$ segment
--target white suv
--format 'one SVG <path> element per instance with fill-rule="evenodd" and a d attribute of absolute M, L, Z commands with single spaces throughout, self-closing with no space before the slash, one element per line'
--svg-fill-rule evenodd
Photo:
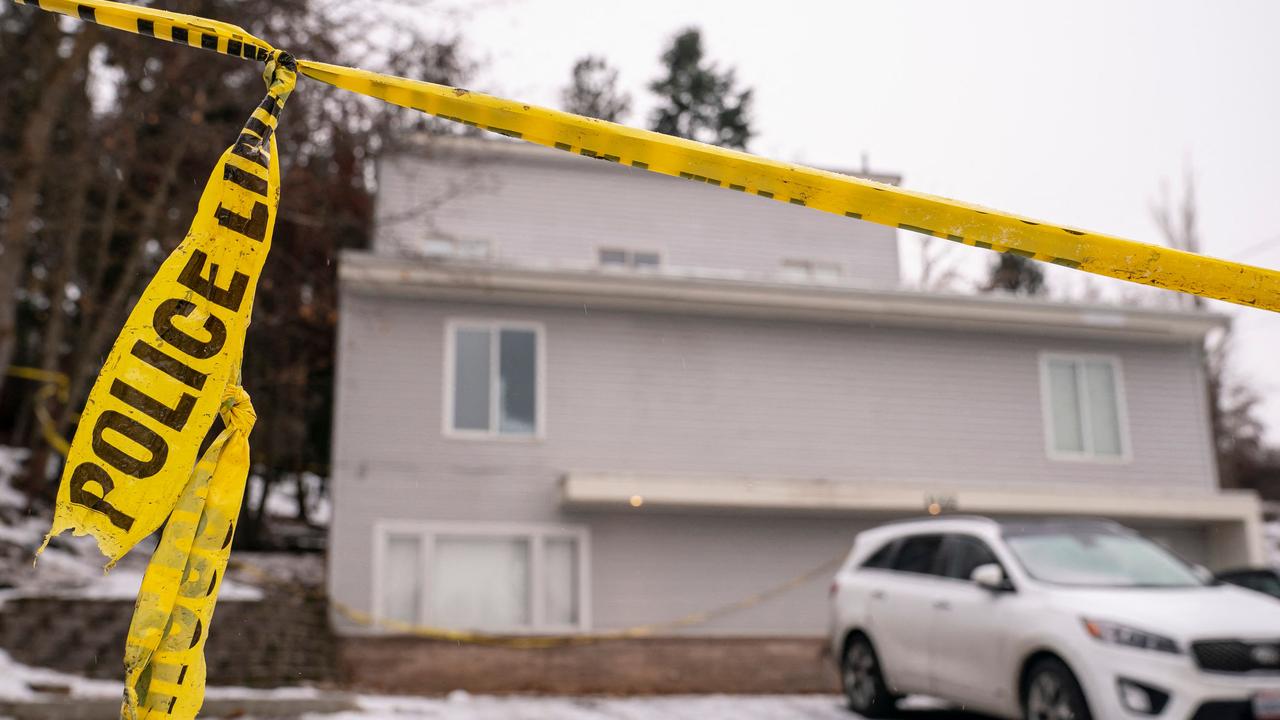
<path fill-rule="evenodd" d="M 932 696 L 1000 717 L 1063 720 L 1144 718 L 1272 720 L 1280 717 L 1280 603 L 1254 592 L 1205 580 L 1206 573 L 1116 523 L 1088 520 L 1006 522 L 958 516 L 894 523 L 861 533 L 833 583 L 831 639 L 850 709 L 872 718 L 892 713 L 897 698 L 911 693 Z"/>

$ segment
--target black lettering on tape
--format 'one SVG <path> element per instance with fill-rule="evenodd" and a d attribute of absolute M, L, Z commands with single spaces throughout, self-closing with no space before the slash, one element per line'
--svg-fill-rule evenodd
<path fill-rule="evenodd" d="M 215 215 L 220 225 L 251 239 L 260 242 L 264 240 L 266 233 L 269 213 L 266 205 L 256 201 L 249 217 L 244 217 L 237 214 L 221 205 L 215 210 Z"/>
<path fill-rule="evenodd" d="M 207 374 L 195 370 L 181 361 L 150 345 L 141 340 L 137 340 L 131 350 L 131 354 L 149 365 L 180 381 L 189 387 L 198 390 L 202 389 L 207 379 Z"/>
<path fill-rule="evenodd" d="M 106 410 L 98 418 L 93 429 L 92 444 L 94 452 L 105 462 L 120 471 L 138 479 L 145 479 L 158 473 L 163 467 L 167 459 L 168 445 L 160 435 L 136 420 L 114 410 Z M 145 461 L 132 455 L 107 441 L 105 434 L 106 430 L 111 430 L 125 437 L 148 451 L 150 457 Z"/>
<path fill-rule="evenodd" d="M 194 250 L 178 277 L 178 282 L 214 303 L 234 312 L 238 311 L 249 283 L 249 276 L 237 271 L 233 273 L 228 288 L 221 288 L 216 285 L 219 266 L 210 263 L 207 278 L 204 273 L 208 258 L 207 254 L 199 250 Z"/>
<path fill-rule="evenodd" d="M 269 167 L 269 159 L 263 148 L 265 140 L 243 132 L 238 138 L 232 149 L 233 154 L 255 163 L 265 168 Z"/>
<path fill-rule="evenodd" d="M 250 115 L 245 124 L 244 128 L 254 133 L 265 140 L 270 136 L 270 128 L 255 116 Z"/>
<path fill-rule="evenodd" d="M 187 317 L 195 310 L 195 304 L 183 299 L 169 299 L 159 305 L 153 317 L 153 327 L 162 339 L 179 350 L 196 359 L 207 359 L 216 355 L 222 348 L 226 341 L 227 333 L 225 324 L 212 314 L 206 317 L 203 328 L 210 336 L 208 341 L 202 341 L 174 326 L 172 321 L 175 316 Z"/>
<path fill-rule="evenodd" d="M 149 417 L 174 430 L 181 431 L 189 418 L 196 403 L 196 396 L 184 392 L 176 406 L 171 408 L 142 391 L 116 378 L 111 385 L 110 394 L 145 414 Z"/>
<path fill-rule="evenodd" d="M 69 499 L 71 503 L 83 506 L 90 510 L 105 515 L 113 525 L 128 533 L 136 519 L 120 511 L 107 501 L 106 497 L 114 488 L 114 483 L 105 469 L 91 462 L 86 461 L 77 466 L 71 476 L 69 483 Z M 95 494 L 88 488 L 90 484 L 97 485 L 101 494 Z"/>
<path fill-rule="evenodd" d="M 202 635 L 202 623 L 199 617 L 194 617 L 193 615 L 195 623 L 189 648 L 194 648 L 200 640 Z"/>
<path fill-rule="evenodd" d="M 228 163 L 224 165 L 224 179 L 263 197 L 267 197 L 268 182 L 254 174 Z"/>
<path fill-rule="evenodd" d="M 208 556 L 192 553 L 188 558 L 188 563 L 183 580 L 179 588 L 179 595 L 186 598 L 197 599 L 206 596 L 207 579 L 211 573 L 216 573 Z"/>

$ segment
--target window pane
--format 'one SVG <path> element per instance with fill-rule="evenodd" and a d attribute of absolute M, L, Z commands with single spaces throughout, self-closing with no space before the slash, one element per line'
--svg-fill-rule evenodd
<path fill-rule="evenodd" d="M 525 538 L 437 536 L 432 564 L 431 623 L 454 629 L 498 630 L 529 626 L 529 545 Z"/>
<path fill-rule="evenodd" d="M 601 264 L 616 265 L 623 265 L 627 264 L 627 252 L 621 250 L 603 249 L 599 251 L 599 260 Z"/>
<path fill-rule="evenodd" d="M 862 568 L 869 568 L 886 569 L 890 567 L 894 552 L 897 546 L 897 541 L 890 541 L 877 550 L 872 556 L 863 563 Z"/>
<path fill-rule="evenodd" d="M 657 253 L 649 252 L 636 252 L 633 256 L 633 264 L 637 267 L 657 267 L 660 263 L 660 258 Z"/>
<path fill-rule="evenodd" d="M 935 560 L 943 537 L 930 535 L 911 537 L 904 540 L 895 560 L 894 569 L 904 572 L 931 574 L 935 574 Z"/>
<path fill-rule="evenodd" d="M 948 543 L 946 551 L 947 557 L 945 574 L 949 577 L 958 579 L 969 580 L 974 569 L 984 564 L 998 564 L 998 560 L 985 543 L 976 538 L 965 536 L 953 536 Z"/>
<path fill-rule="evenodd" d="M 453 425 L 455 429 L 488 430 L 490 426 L 489 418 L 490 398 L 490 331 L 486 329 L 458 329 L 456 334 L 454 366 L 455 377 Z"/>
<path fill-rule="evenodd" d="M 1069 361 L 1051 360 L 1048 365 L 1049 375 L 1049 397 L 1054 449 L 1061 452 L 1083 452 L 1084 448 L 1075 364 Z"/>
<path fill-rule="evenodd" d="M 579 624 L 579 609 L 578 605 L 579 589 L 578 551 L 577 539 L 572 538 L 548 538 L 545 544 L 546 595 L 545 599 L 546 615 L 545 623 L 554 626 L 573 626 Z"/>
<path fill-rule="evenodd" d="M 415 535 L 392 534 L 387 537 L 381 572 L 382 583 L 381 618 L 411 624 L 418 623 L 420 590 L 421 554 L 421 543 L 419 537 Z"/>
<path fill-rule="evenodd" d="M 504 434 L 533 434 L 536 428 L 536 336 L 534 332 L 525 330 L 502 330 L 500 346 L 500 432 Z"/>
<path fill-rule="evenodd" d="M 1108 362 L 1092 361 L 1084 364 L 1086 393 L 1091 429 L 1092 450 L 1094 454 L 1116 456 L 1121 455 L 1120 422 L 1118 408 L 1118 399 L 1113 366 Z"/>

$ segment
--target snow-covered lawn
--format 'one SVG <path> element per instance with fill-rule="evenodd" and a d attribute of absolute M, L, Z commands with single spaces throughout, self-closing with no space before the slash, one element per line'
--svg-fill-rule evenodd
<path fill-rule="evenodd" d="M 859 720 L 857 716 L 846 710 L 840 697 L 832 695 L 732 696 L 717 695 L 608 698 L 470 696 L 460 691 L 438 699 L 376 696 L 359 696 L 360 711 L 326 715 L 307 715 L 303 720 L 799 720 Z M 977 716 L 945 710 L 925 699 L 907 701 L 902 718 L 924 720 L 981 720 Z"/>

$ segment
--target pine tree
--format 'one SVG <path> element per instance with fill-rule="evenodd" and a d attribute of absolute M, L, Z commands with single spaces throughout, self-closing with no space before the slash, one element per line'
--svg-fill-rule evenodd
<path fill-rule="evenodd" d="M 1000 290 L 1015 294 L 1038 295 L 1044 291 L 1044 272 L 1035 260 L 1010 252 L 1000 254 L 991 266 L 988 282 L 982 289 L 988 292 Z"/>
<path fill-rule="evenodd" d="M 651 83 L 649 88 L 659 96 L 660 103 L 651 117 L 651 129 L 662 133 L 743 150 L 753 135 L 750 125 L 751 89 L 738 89 L 734 69 L 720 70 L 713 64 L 704 61 L 700 30 L 691 27 L 677 35 L 662 57 L 666 70 L 665 76 Z"/>
<path fill-rule="evenodd" d="M 610 66 L 602 57 L 588 55 L 578 59 L 573 68 L 571 85 L 562 92 L 563 108 L 569 112 L 612 122 L 621 122 L 629 111 L 631 100 L 628 94 L 617 89 L 618 71 Z"/>

